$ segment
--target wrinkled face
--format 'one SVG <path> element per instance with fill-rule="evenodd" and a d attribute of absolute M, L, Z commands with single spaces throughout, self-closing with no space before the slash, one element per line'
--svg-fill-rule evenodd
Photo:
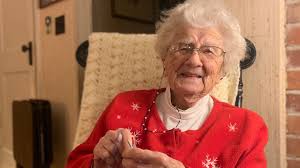
<path fill-rule="evenodd" d="M 165 72 L 170 86 L 172 91 L 175 96 L 192 97 L 192 100 L 185 100 L 188 101 L 196 101 L 205 95 L 209 93 L 212 89 L 219 81 L 222 76 L 221 71 L 223 63 L 224 57 L 224 51 L 223 38 L 216 28 L 205 28 L 183 27 L 177 31 L 174 40 L 174 44 L 170 48 L 166 57 L 164 61 Z M 215 57 L 212 53 L 220 54 L 220 50 L 222 52 L 220 56 Z M 191 52 L 187 53 L 185 46 L 189 48 Z"/>

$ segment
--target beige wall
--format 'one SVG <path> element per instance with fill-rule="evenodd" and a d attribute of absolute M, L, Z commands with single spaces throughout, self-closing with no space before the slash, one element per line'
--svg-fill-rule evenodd
<path fill-rule="evenodd" d="M 92 32 L 92 1 L 94 0 L 76 0 L 76 10 L 75 14 L 77 22 L 77 38 L 78 44 L 79 44 L 88 39 L 89 34 Z"/>
<path fill-rule="evenodd" d="M 39 10 L 38 13 L 37 38 L 38 42 L 37 67 L 38 89 L 38 98 L 46 99 L 50 101 L 52 106 L 52 125 L 53 139 L 54 161 L 52 165 L 53 168 L 59 168 L 64 167 L 65 160 L 68 152 L 71 150 L 73 138 L 76 126 L 78 111 L 79 111 L 78 74 L 78 66 L 75 60 L 75 51 L 77 47 L 77 23 L 75 18 L 76 4 L 75 0 L 64 0 L 46 8 Z M 63 34 L 56 36 L 54 32 L 55 30 L 54 25 L 55 17 L 65 14 L 65 34 Z M 51 33 L 46 35 L 46 28 L 44 22 L 46 16 L 50 16 L 52 19 Z"/>
<path fill-rule="evenodd" d="M 250 39 L 254 42 L 257 50 L 257 57 L 254 64 L 243 72 L 244 88 L 244 102 L 243 107 L 251 109 L 260 114 L 264 119 L 268 127 L 269 133 L 269 139 L 266 151 L 269 168 L 282 168 L 286 167 L 286 117 L 285 100 L 286 76 L 285 67 L 286 63 L 285 58 L 284 37 L 285 33 L 285 5 L 284 0 L 272 1 L 274 0 L 255 0 L 247 1 L 223 0 L 230 6 L 232 11 L 238 18 L 241 24 L 244 36 Z"/>

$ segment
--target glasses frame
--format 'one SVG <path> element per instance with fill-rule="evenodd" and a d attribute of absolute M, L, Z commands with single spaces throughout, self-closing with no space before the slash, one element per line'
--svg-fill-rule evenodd
<path fill-rule="evenodd" d="M 205 45 L 198 48 L 193 46 L 196 46 L 192 43 L 179 43 L 175 45 L 170 47 L 168 50 L 169 52 L 174 53 L 176 53 L 185 50 L 186 54 L 180 53 L 182 55 L 190 56 L 196 51 L 198 55 L 203 55 L 207 57 L 209 57 L 204 54 L 203 49 L 204 48 L 211 47 L 219 49 L 222 51 L 221 54 L 218 55 L 213 53 L 215 59 L 216 58 L 217 58 L 225 56 L 226 52 L 221 48 L 217 46 Z"/>

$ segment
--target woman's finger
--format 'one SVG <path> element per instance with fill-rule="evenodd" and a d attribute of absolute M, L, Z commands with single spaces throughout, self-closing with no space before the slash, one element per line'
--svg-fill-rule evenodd
<path fill-rule="evenodd" d="M 121 152 L 123 153 L 125 151 L 129 149 L 133 148 L 133 137 L 131 133 L 128 129 L 121 129 L 120 132 L 122 135 L 122 143 L 121 141 L 122 147 Z"/>
<path fill-rule="evenodd" d="M 141 161 L 138 161 L 130 159 L 124 159 L 123 158 L 122 163 L 123 168 L 134 168 L 132 167 L 137 168 L 163 168 L 163 167 L 158 165 L 152 164 L 146 164 Z"/>
<path fill-rule="evenodd" d="M 123 158 L 122 163 L 123 168 L 128 168 L 139 167 L 143 167 L 146 165 L 142 163 L 143 162 L 137 161 L 130 159 Z"/>
<path fill-rule="evenodd" d="M 118 150 L 116 139 L 117 139 L 117 131 L 108 131 L 105 135 L 105 136 L 100 139 L 98 143 L 94 149 L 94 158 L 95 160 L 100 159 L 104 161 L 109 165 L 113 165 L 121 162 L 121 155 Z"/>
<path fill-rule="evenodd" d="M 137 161 L 139 161 L 146 164 L 151 164 L 164 165 L 168 159 L 168 156 L 165 154 L 164 153 L 147 150 L 145 150 L 138 148 L 132 148 L 134 149 L 128 150 L 122 153 L 122 157 L 127 159 L 131 159 Z"/>
<path fill-rule="evenodd" d="M 99 161 L 104 162 L 109 165 L 113 165 L 115 161 L 114 160 L 110 153 L 105 149 L 102 147 L 103 148 L 99 148 L 95 150 L 94 151 L 94 160 L 101 160 Z"/>
<path fill-rule="evenodd" d="M 145 150 L 138 148 L 133 148 L 129 150 L 122 153 L 123 160 L 130 160 L 138 166 L 136 167 L 140 167 L 149 168 L 151 167 L 156 168 L 162 168 L 166 167 L 171 168 L 184 168 L 184 167 L 183 163 L 170 157 L 163 153 L 155 151 Z"/>

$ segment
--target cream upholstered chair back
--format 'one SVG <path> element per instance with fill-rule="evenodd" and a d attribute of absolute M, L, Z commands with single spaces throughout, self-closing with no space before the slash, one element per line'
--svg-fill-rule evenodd
<path fill-rule="evenodd" d="M 88 136 L 101 113 L 113 98 L 117 94 L 123 91 L 131 90 L 157 88 L 159 87 L 159 83 L 163 72 L 162 63 L 156 52 L 154 50 L 154 44 L 156 39 L 156 35 L 142 34 L 130 34 L 108 33 L 92 33 L 89 38 L 89 51 L 85 73 L 84 85 L 79 118 L 75 138 L 74 146 L 75 146 L 84 141 Z M 234 104 L 237 91 L 238 81 L 240 72 L 238 67 L 236 67 L 235 71 L 227 75 L 214 89 L 211 94 L 220 100 Z"/>

